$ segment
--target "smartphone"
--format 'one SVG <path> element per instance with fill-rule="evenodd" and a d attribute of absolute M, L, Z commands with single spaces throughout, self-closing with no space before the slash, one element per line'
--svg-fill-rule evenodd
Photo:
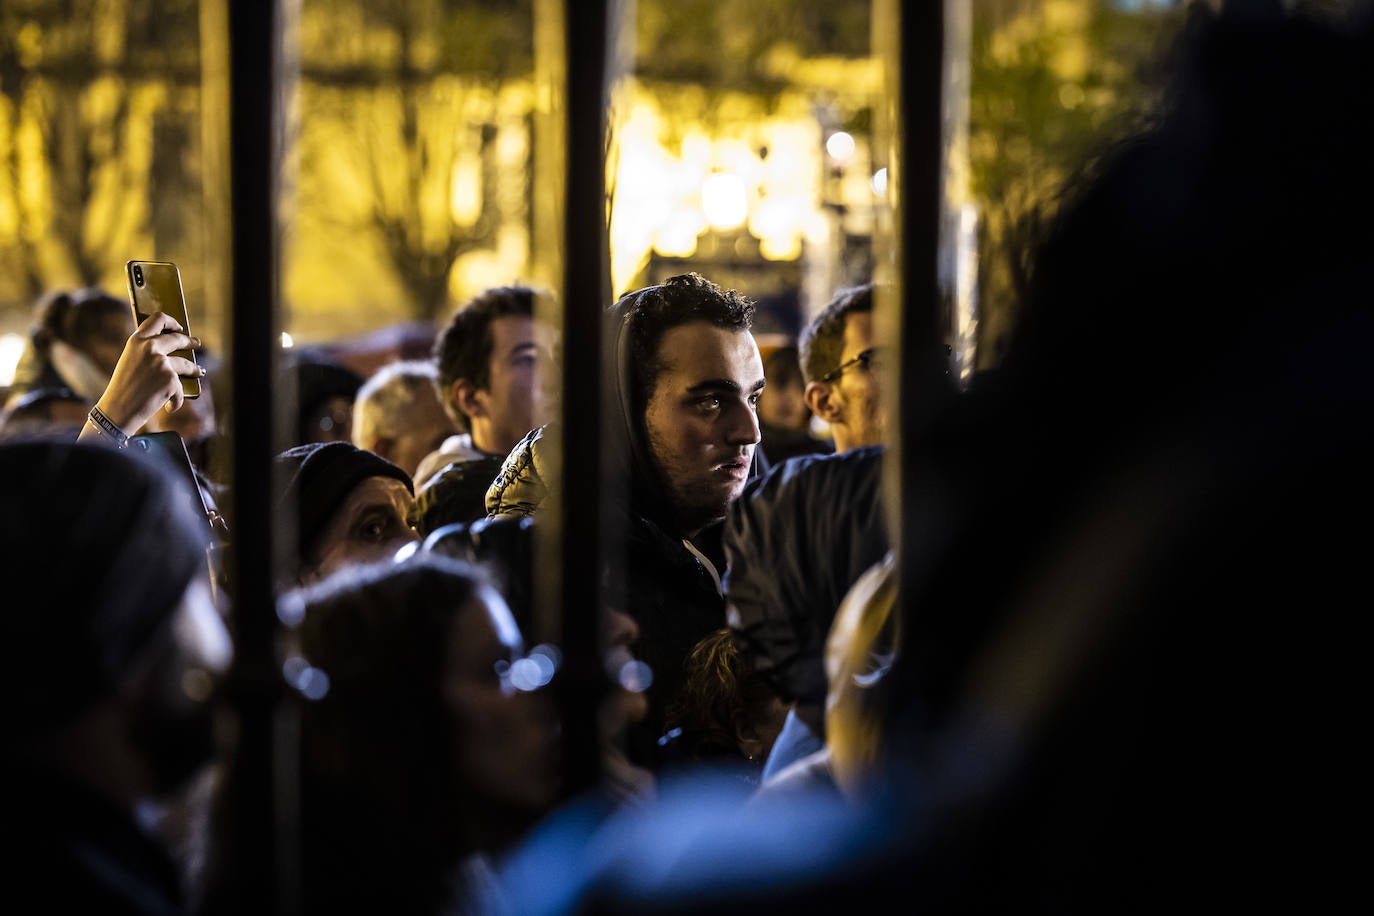
<path fill-rule="evenodd" d="M 187 485 L 196 498 L 195 509 L 213 526 L 214 513 L 200 484 L 182 437 L 176 431 L 161 431 L 136 434 L 130 437 L 129 448 L 142 455 L 147 455 L 160 462 Z"/>
<path fill-rule="evenodd" d="M 211 533 L 206 549 L 207 568 L 216 605 L 219 606 L 224 593 L 224 570 L 219 555 L 218 545 L 227 542 L 227 526 L 218 511 L 214 498 L 202 487 L 182 437 L 175 430 L 134 434 L 130 437 L 129 450 L 156 463 L 169 473 L 181 478 L 192 494 L 192 507 L 206 521 Z"/>
<path fill-rule="evenodd" d="M 153 313 L 163 311 L 178 321 L 185 333 L 190 334 L 191 330 L 178 266 L 172 262 L 141 260 L 131 260 L 126 263 L 128 288 L 135 324 L 139 325 Z M 200 379 L 193 376 L 182 376 L 181 380 L 184 398 L 197 398 L 200 394 Z M 195 352 L 190 349 L 179 349 L 172 353 L 196 363 Z"/>

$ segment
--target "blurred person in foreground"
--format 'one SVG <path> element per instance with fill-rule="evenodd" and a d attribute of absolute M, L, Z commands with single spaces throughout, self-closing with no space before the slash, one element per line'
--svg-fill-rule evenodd
<path fill-rule="evenodd" d="M 42 602 L 28 607 L 16 600 L 0 618 L 0 677 L 7 724 L 1 766 L 9 796 L 4 823 L 11 842 L 0 869 L 8 884 L 40 895 L 45 911 L 162 915 L 189 912 L 194 890 L 180 845 L 200 846 L 200 838 L 167 832 L 166 817 L 218 756 L 214 707 L 220 678 L 233 658 L 231 640 L 211 595 L 205 552 L 210 535 L 204 519 L 196 517 L 188 484 L 129 452 L 90 444 L 38 440 L 0 445 L 0 577 L 12 588 L 41 588 Z M 202 813 L 188 818 L 192 831 L 208 830 Z"/>
<path fill-rule="evenodd" d="M 74 439 L 86 422 L 90 404 L 66 387 L 32 388 L 8 401 L 0 411 L 0 440 L 39 437 L 66 432 Z"/>
<path fill-rule="evenodd" d="M 922 549 L 903 552 L 893 599 L 894 659 L 869 688 L 885 694 L 882 750 L 838 799 L 791 797 L 740 818 L 733 800 L 691 785 L 661 795 L 655 815 L 612 819 L 578 840 L 572 817 L 531 841 L 503 877 L 517 913 L 755 913 L 761 905 L 811 911 L 901 900 L 924 913 L 1155 913 L 1175 907 L 1333 910 L 1358 894 L 1358 854 L 1330 815 L 1351 810 L 1369 771 L 1361 730 L 1364 649 L 1351 610 L 1371 604 L 1361 527 L 1374 507 L 1367 471 L 1374 457 L 1374 318 L 1369 301 L 1374 197 L 1364 150 L 1374 114 L 1374 35 L 1365 16 L 1323 19 L 1274 6 L 1197 4 L 1169 58 L 1169 83 L 1151 123 L 1086 165 L 1036 249 L 1021 317 L 993 385 L 936 406 L 903 439 L 903 457 L 936 500 L 918 507 L 900 529 Z"/>
<path fill-rule="evenodd" d="M 304 913 L 383 912 L 402 914 L 449 914 L 459 892 L 481 893 L 490 863 L 552 806 L 559 792 L 557 717 L 544 687 L 554 674 L 554 660 L 546 650 L 528 650 L 512 613 L 480 568 L 453 557 L 421 551 L 400 562 L 385 561 L 343 569 L 303 591 L 283 595 L 289 619 L 301 621 L 290 636 L 295 652 L 317 672 L 318 696 L 303 709 L 301 762 Z"/>
<path fill-rule="evenodd" d="M 294 399 L 296 410 L 292 446 L 321 442 L 351 442 L 354 404 L 357 395 L 365 381 L 364 377 L 347 365 L 331 357 L 307 350 L 288 353 L 284 358 L 279 381 L 282 391 Z"/>

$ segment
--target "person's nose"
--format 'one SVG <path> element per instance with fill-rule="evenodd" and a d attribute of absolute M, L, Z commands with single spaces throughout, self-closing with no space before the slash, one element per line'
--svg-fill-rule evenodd
<path fill-rule="evenodd" d="M 732 413 L 731 423 L 727 433 L 729 444 L 756 445 L 761 441 L 761 431 L 756 410 L 746 402 L 741 402 Z"/>

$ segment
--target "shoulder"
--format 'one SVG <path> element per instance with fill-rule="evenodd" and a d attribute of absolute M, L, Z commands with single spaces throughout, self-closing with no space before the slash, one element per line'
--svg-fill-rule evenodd
<path fill-rule="evenodd" d="M 417 493 L 430 482 L 435 475 L 447 465 L 455 461 L 480 457 L 484 454 L 473 447 L 470 434 L 460 433 L 451 436 L 444 440 L 440 447 L 423 458 L 417 467 L 413 480 Z"/>
<path fill-rule="evenodd" d="M 544 465 L 546 464 L 543 441 L 547 425 L 530 430 L 502 461 L 497 475 L 485 494 L 485 506 L 488 516 L 532 516 L 547 495 L 548 487 Z"/>
<path fill-rule="evenodd" d="M 445 525 L 456 522 L 470 522 L 486 517 L 486 494 L 501 470 L 503 458 L 483 455 L 449 462 L 433 474 L 415 497 L 415 514 L 417 525 L 422 534 L 428 534 Z"/>

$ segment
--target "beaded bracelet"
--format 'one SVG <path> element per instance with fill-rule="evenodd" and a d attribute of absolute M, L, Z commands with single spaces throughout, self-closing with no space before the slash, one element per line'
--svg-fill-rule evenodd
<path fill-rule="evenodd" d="M 118 448 L 126 448 L 130 438 L 101 411 L 98 406 L 92 406 L 88 416 L 96 424 L 98 429 L 114 439 Z"/>

